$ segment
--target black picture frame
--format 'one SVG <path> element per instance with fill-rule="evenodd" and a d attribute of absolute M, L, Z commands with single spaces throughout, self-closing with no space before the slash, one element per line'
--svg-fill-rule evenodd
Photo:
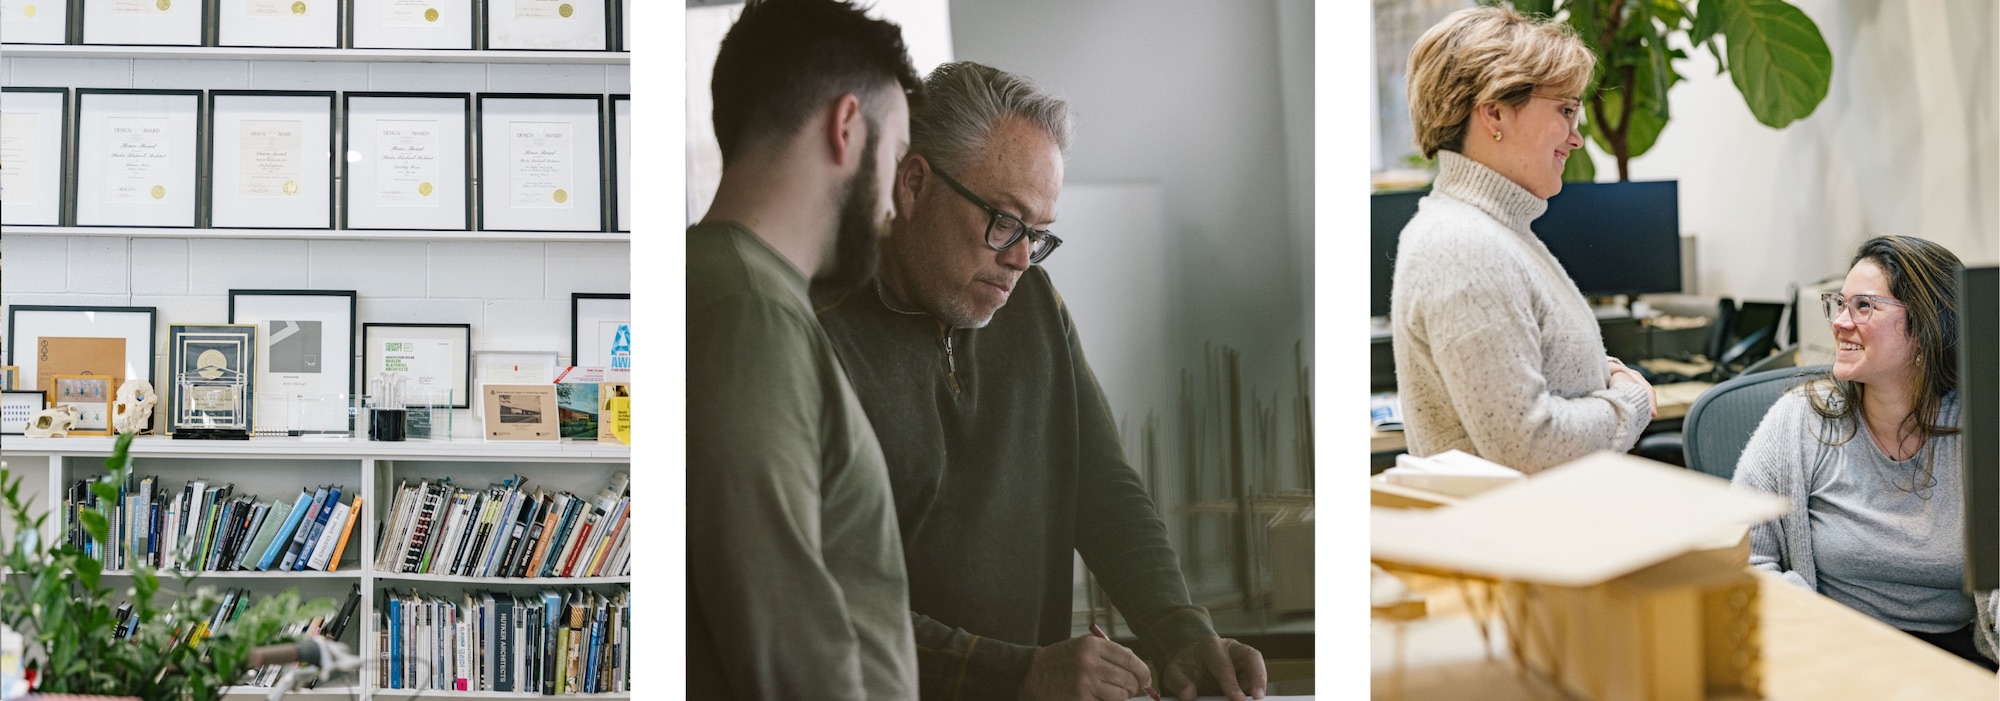
<path fill-rule="evenodd" d="M 624 300 L 629 303 L 632 296 L 628 293 L 593 293 L 573 292 L 572 296 L 571 317 L 571 342 L 569 348 L 569 361 L 572 366 L 585 366 L 578 357 L 579 345 L 579 314 L 583 300 L 591 299 L 612 300 Z"/>
<path fill-rule="evenodd" d="M 369 360 L 368 351 L 371 332 L 377 329 L 411 328 L 420 329 L 457 329 L 464 334 L 456 339 L 462 343 L 463 356 L 453 359 L 463 364 L 452 379 L 463 384 L 463 391 L 454 393 L 454 401 L 449 407 L 455 409 L 469 409 L 472 405 L 470 398 L 472 390 L 472 340 L 471 325 L 467 323 L 417 323 L 395 322 L 371 322 L 362 324 L 362 376 L 372 378 L 377 374 L 377 370 Z"/>
<path fill-rule="evenodd" d="M 600 128 L 605 137 L 602 141 L 606 144 L 606 155 L 604 161 L 607 165 L 604 169 L 606 181 L 603 187 L 607 195 L 606 218 L 608 231 L 619 233 L 630 233 L 630 222 L 623 221 L 619 215 L 620 198 L 619 193 L 619 169 L 620 165 L 617 120 L 617 109 L 620 102 L 631 103 L 630 94 L 614 94 L 609 96 L 605 110 L 605 124 Z"/>
<path fill-rule="evenodd" d="M 348 13 L 351 0 L 311 0 L 312 3 L 325 2 L 335 2 L 333 26 L 334 36 L 331 46 L 306 46 L 259 44 L 222 44 L 220 35 L 223 16 L 221 9 L 221 0 L 204 0 L 208 17 L 205 22 L 205 46 L 234 49 L 241 48 L 322 51 L 346 48 L 348 41 L 346 33 L 347 25 L 343 19 Z"/>
<path fill-rule="evenodd" d="M 205 214 L 200 220 L 206 228 L 230 230 L 279 229 L 303 231 L 325 231 L 337 228 L 337 205 L 340 180 L 335 164 L 343 159 L 335 157 L 341 151 L 340 132 L 341 105 L 336 99 L 336 93 L 331 91 L 233 90 L 210 90 L 207 94 L 203 117 L 202 131 L 205 135 L 201 153 L 205 167 L 200 176 L 203 184 L 200 208 Z M 325 98 L 327 105 L 328 150 L 325 165 L 327 176 L 327 223 L 325 227 L 263 226 L 219 226 L 214 224 L 215 205 L 214 196 L 216 135 L 215 124 L 217 117 L 216 100 L 229 97 L 288 97 Z"/>
<path fill-rule="evenodd" d="M 135 365 L 144 372 L 142 379 L 150 383 L 155 379 L 155 355 L 158 330 L 158 312 L 156 307 L 98 306 L 83 305 L 15 305 L 8 308 L 6 341 L 8 359 L 16 368 L 27 368 L 22 358 L 22 345 L 24 338 L 20 330 L 22 314 L 89 314 L 94 325 L 96 315 L 124 314 L 145 316 L 146 337 L 143 356 L 144 362 Z M 34 377 L 40 369 L 37 362 L 35 374 L 23 369 L 17 369 L 17 385 L 22 377 Z M 137 337 L 130 335 L 121 335 L 128 343 L 127 355 L 128 361 L 134 356 L 129 346 Z M 40 332 L 26 338 L 37 339 L 44 337 Z M 138 320 L 127 320 L 128 327 Z M 45 390 L 38 383 L 37 390 Z"/>
<path fill-rule="evenodd" d="M 200 8 L 201 40 L 196 44 L 168 43 L 127 42 L 103 44 L 88 44 L 85 38 L 86 4 L 93 0 L 70 0 L 73 17 L 71 43 L 75 45 L 144 47 L 151 46 L 182 47 L 215 47 L 217 38 L 217 19 L 212 3 L 208 0 L 179 0 L 183 2 L 195 2 Z"/>
<path fill-rule="evenodd" d="M 353 140 L 351 103 L 354 98 L 375 99 L 416 98 L 421 99 L 462 99 L 465 104 L 465 155 L 462 174 L 465 194 L 465 225 L 458 229 L 399 228 L 381 229 L 370 227 L 355 227 L 351 225 L 352 167 L 343 157 L 335 159 L 340 162 L 338 194 L 339 210 L 343 218 L 337 224 L 343 230 L 362 230 L 473 231 L 477 227 L 479 198 L 474 186 L 474 162 L 477 157 L 477 125 L 473 111 L 474 99 L 472 93 L 428 92 L 389 92 L 357 91 L 343 93 L 340 105 L 341 128 L 343 132 L 340 143 L 342 152 L 349 150 Z"/>
<path fill-rule="evenodd" d="M 56 87 L 26 87 L 0 86 L 0 93 L 60 94 L 62 103 L 60 121 L 61 140 L 57 157 L 59 174 L 56 185 L 59 191 L 55 224 L 6 224 L 10 227 L 58 227 L 68 225 L 73 209 L 74 184 L 72 173 L 74 169 L 73 126 L 75 100 L 71 89 Z"/>
<path fill-rule="evenodd" d="M 356 10 L 360 0 L 341 0 L 343 4 L 341 22 L 341 48 L 352 49 L 372 50 L 461 52 L 479 50 L 481 46 L 481 38 L 479 34 L 483 27 L 484 0 L 467 0 L 467 9 L 473 14 L 468 27 L 467 45 L 463 48 L 399 47 L 364 47 L 356 46 L 355 21 Z"/>
<path fill-rule="evenodd" d="M 73 226 L 80 226 L 78 212 L 82 198 L 78 183 L 80 178 L 83 137 L 82 128 L 86 98 L 92 95 L 135 95 L 193 97 L 196 105 L 195 126 L 195 177 L 196 189 L 191 224 L 90 224 L 91 227 L 143 229 L 171 228 L 176 229 L 203 228 L 207 215 L 204 204 L 208 201 L 208 148 L 207 144 L 208 104 L 203 90 L 104 88 L 76 88 L 74 107 L 68 131 L 74 135 L 70 146 L 69 167 L 66 177 L 69 194 L 66 220 Z"/>
<path fill-rule="evenodd" d="M 619 40 L 616 31 L 620 0 L 591 0 L 604 3 L 605 7 L 604 12 L 605 28 L 604 45 L 603 49 L 495 49 L 490 46 L 491 38 L 490 16 L 491 10 L 489 0 L 479 0 L 478 25 L 474 45 L 481 50 L 549 52 L 605 51 L 610 52 L 618 51 Z"/>
<path fill-rule="evenodd" d="M 324 297 L 345 300 L 348 325 L 344 332 L 345 343 L 337 347 L 344 348 L 340 365 L 347 378 L 345 386 L 340 388 L 349 398 L 356 394 L 357 381 L 355 367 L 356 333 L 359 321 L 357 292 L 350 290 L 286 290 L 264 289 L 231 289 L 228 293 L 228 324 L 247 323 L 238 320 L 239 299 L 253 297 Z M 264 347 L 268 342 L 260 332 L 258 343 L 258 356 L 264 360 L 257 368 L 260 375 L 269 371 L 272 356 Z M 346 434 L 353 434 L 355 418 L 352 403 L 347 406 Z M 295 436 L 316 433 L 329 433 L 324 430 L 308 430 L 287 426 L 287 434 Z M 271 388 L 265 386 L 260 378 L 253 378 L 253 384 L 268 395 Z M 253 407 L 252 418 L 253 424 L 261 424 L 256 412 Z"/>
<path fill-rule="evenodd" d="M 474 120 L 475 154 L 478 165 L 478 191 L 475 195 L 479 200 L 477 231 L 538 231 L 542 229 L 495 228 L 487 221 L 492 214 L 485 206 L 486 189 L 492 186 L 492 181 L 488 176 L 492 163 L 484 152 L 484 138 L 487 100 L 587 100 L 595 103 L 598 144 L 595 150 L 599 158 L 599 173 L 595 179 L 601 190 L 604 182 L 602 152 L 605 141 L 604 131 L 606 99 L 604 95 L 585 93 L 481 93 L 476 96 Z M 597 202 L 600 210 L 596 230 L 565 229 L 561 231 L 577 231 L 589 233 L 600 233 L 608 230 L 610 213 L 604 206 L 605 200 L 600 192 Z"/>
<path fill-rule="evenodd" d="M 255 402 L 258 335 L 255 325 L 221 324 L 170 324 L 169 331 L 166 403 L 164 413 L 167 433 L 178 437 L 212 437 L 247 438 L 248 433 L 255 430 Z M 237 359 L 239 366 L 246 375 L 243 382 L 244 392 L 243 402 L 242 435 L 232 435 L 226 430 L 195 428 L 183 424 L 180 391 L 180 371 L 185 360 L 183 340 L 190 337 L 203 337 L 203 340 L 220 341 L 235 337 L 244 344 L 242 352 Z"/>
<path fill-rule="evenodd" d="M 36 390 L 19 390 L 9 389 L 0 391 L 0 396 L 16 399 L 24 399 L 33 396 L 36 407 L 35 412 L 39 412 L 48 408 L 48 396 L 45 392 Z M 25 436 L 25 430 L 19 431 L 5 430 L 5 423 L 0 423 L 0 436 Z"/>

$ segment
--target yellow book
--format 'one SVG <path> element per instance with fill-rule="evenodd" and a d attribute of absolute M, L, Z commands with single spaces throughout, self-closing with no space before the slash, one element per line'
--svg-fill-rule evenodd
<path fill-rule="evenodd" d="M 351 517 L 347 520 L 332 554 L 327 563 L 326 572 L 336 571 L 342 555 L 357 522 L 361 520 L 362 510 L 364 499 L 357 494 L 351 503 L 350 510 Z"/>

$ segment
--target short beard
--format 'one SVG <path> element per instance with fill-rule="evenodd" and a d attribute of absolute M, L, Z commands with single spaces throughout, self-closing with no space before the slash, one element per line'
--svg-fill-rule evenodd
<path fill-rule="evenodd" d="M 840 209 L 837 234 L 833 247 L 833 265 L 813 280 L 814 287 L 836 294 L 847 292 L 870 280 L 875 275 L 879 242 L 886 225 L 874 218 L 880 195 L 876 179 L 875 153 L 878 131 L 872 124 L 865 142 L 861 166 L 855 175 L 848 181 Z"/>

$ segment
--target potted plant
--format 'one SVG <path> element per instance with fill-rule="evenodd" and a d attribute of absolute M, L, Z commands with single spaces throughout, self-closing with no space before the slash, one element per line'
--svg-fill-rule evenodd
<path fill-rule="evenodd" d="M 132 696 L 152 701 L 211 701 L 244 676 L 250 649 L 296 638 L 284 632 L 295 622 L 333 613 L 336 607 L 330 599 L 303 603 L 295 589 L 258 600 L 212 631 L 208 622 L 225 599 L 190 573 L 179 576 L 179 592 L 164 600 L 159 576 L 149 567 L 136 568 L 129 589 L 107 587 L 100 562 L 66 541 L 51 548 L 40 538 L 48 513 L 39 513 L 21 498 L 22 477 L 0 467 L 0 506 L 14 533 L 0 553 L 8 572 L 0 586 L 0 622 L 28 637 L 30 668 L 38 672 L 37 691 Z M 108 542 L 108 519 L 101 505 L 115 502 L 130 470 L 129 447 L 134 434 L 120 434 L 107 464 L 110 472 L 89 485 L 100 506 L 79 508 L 74 525 L 95 542 Z M 121 625 L 120 606 L 130 611 Z"/>
<path fill-rule="evenodd" d="M 1651 148 L 1670 119 L 1669 90 L 1683 79 L 1673 63 L 1689 56 L 1671 43 L 1679 36 L 1687 46 L 1707 49 L 1717 60 L 1719 73 L 1728 73 L 1753 115 L 1764 125 L 1780 129 L 1811 114 L 1827 95 L 1834 59 L 1815 23 L 1798 8 L 1780 0 L 1517 0 L 1511 4 L 1522 13 L 1556 18 L 1569 24 L 1598 57 L 1595 79 L 1583 96 L 1586 113 L 1583 133 L 1616 160 L 1619 181 L 1629 180 L 1628 162 Z M 1595 179 L 1594 164 L 1586 152 L 1581 159 L 1574 152 L 1566 163 L 1565 180 L 1587 182 Z M 1490 5 L 1501 0 L 1481 0 Z"/>

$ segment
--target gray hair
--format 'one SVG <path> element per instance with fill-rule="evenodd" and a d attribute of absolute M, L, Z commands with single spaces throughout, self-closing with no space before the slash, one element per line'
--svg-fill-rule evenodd
<path fill-rule="evenodd" d="M 1004 116 L 1020 117 L 1047 134 L 1066 157 L 1073 127 L 1067 102 L 1040 89 L 1024 77 L 967 60 L 940 65 L 925 78 L 924 99 L 911 113 L 911 152 L 924 154 L 929 160 L 952 171 L 962 170 L 984 146 L 994 127 Z"/>

